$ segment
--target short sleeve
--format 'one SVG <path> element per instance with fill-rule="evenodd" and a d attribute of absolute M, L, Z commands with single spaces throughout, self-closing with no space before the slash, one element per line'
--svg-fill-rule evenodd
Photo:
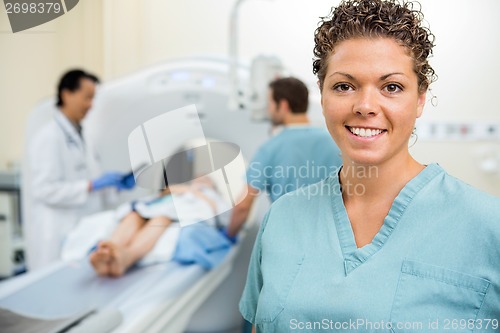
<path fill-rule="evenodd" d="M 267 223 L 270 212 L 268 212 L 265 217 L 261 225 L 255 242 L 250 261 L 247 278 L 243 293 L 239 305 L 240 312 L 245 320 L 254 324 L 257 307 L 260 293 L 263 285 L 263 281 L 261 269 L 261 260 L 262 256 L 261 247 L 261 241 L 264 230 Z"/>
<path fill-rule="evenodd" d="M 248 168 L 247 173 L 247 183 L 254 188 L 261 191 L 264 191 L 268 185 L 268 176 L 265 175 L 271 173 L 267 169 L 270 165 L 270 156 L 262 146 L 257 152 L 251 162 Z"/>

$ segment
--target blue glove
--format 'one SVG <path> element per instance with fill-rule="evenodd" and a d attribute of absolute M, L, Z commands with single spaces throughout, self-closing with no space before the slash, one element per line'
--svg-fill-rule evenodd
<path fill-rule="evenodd" d="M 135 175 L 131 172 L 123 176 L 122 177 L 118 185 L 118 190 L 129 190 L 134 188 L 136 184 L 134 176 Z"/>
<path fill-rule="evenodd" d="M 219 229 L 220 233 L 224 236 L 225 236 L 227 240 L 229 240 L 232 244 L 236 244 L 237 240 L 237 235 L 233 236 L 229 236 L 227 232 L 227 228 L 221 228 L 223 229 Z"/>
<path fill-rule="evenodd" d="M 93 191 L 98 190 L 100 190 L 107 187 L 111 187 L 113 186 L 118 188 L 121 180 L 123 176 L 121 173 L 117 172 L 107 172 L 98 178 L 92 181 L 92 189 Z"/>

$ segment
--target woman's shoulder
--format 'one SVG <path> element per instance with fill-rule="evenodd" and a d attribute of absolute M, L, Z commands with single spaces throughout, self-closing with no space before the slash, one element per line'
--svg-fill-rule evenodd
<path fill-rule="evenodd" d="M 291 244 L 300 248 L 300 244 L 306 244 L 316 237 L 316 233 L 321 232 L 327 225 L 326 221 L 333 219 L 328 179 L 319 182 L 288 193 L 282 196 L 272 204 L 262 224 L 263 236 L 262 240 L 264 243 L 268 240 L 274 244 L 279 244 L 281 248 L 286 248 Z"/>
<path fill-rule="evenodd" d="M 500 198 L 476 188 L 465 182 L 449 174 L 443 170 L 435 185 L 431 187 L 428 195 L 432 197 L 435 195 L 439 202 L 443 203 L 442 209 L 445 210 L 449 209 L 454 210 L 458 217 L 460 215 L 468 219 L 473 218 L 476 222 L 489 227 L 491 231 L 496 230 L 500 237 Z"/>
<path fill-rule="evenodd" d="M 330 178 L 328 178 L 310 185 L 301 187 L 293 191 L 287 193 L 282 196 L 273 203 L 270 210 L 270 214 L 273 217 L 285 217 L 288 219 L 300 220 L 313 218 L 322 211 L 325 211 L 327 207 L 331 205 L 331 197 L 336 192 Z"/>
<path fill-rule="evenodd" d="M 489 208 L 500 212 L 500 198 L 479 189 L 469 184 L 462 180 L 444 172 L 442 178 L 440 189 L 445 196 L 452 197 L 456 200 L 465 204 L 469 207 L 473 206 L 473 204 L 480 206 L 489 205 Z"/>

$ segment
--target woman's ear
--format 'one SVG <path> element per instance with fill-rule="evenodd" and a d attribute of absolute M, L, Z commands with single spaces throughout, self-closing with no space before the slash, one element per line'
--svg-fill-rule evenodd
<path fill-rule="evenodd" d="M 320 80 L 318 80 L 317 83 L 318 87 L 320 91 L 320 104 L 322 108 L 322 112 L 324 116 L 323 101 L 323 97 L 321 87 Z"/>
<path fill-rule="evenodd" d="M 419 95 L 417 102 L 417 118 L 418 118 L 422 115 L 425 104 L 426 98 L 426 90 L 425 92 Z"/>

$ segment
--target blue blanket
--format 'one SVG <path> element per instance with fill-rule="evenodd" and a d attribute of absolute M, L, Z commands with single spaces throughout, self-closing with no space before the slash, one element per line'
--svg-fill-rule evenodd
<path fill-rule="evenodd" d="M 198 264 L 207 269 L 211 269 L 221 263 L 232 246 L 231 242 L 223 233 L 216 229 L 203 223 L 197 223 L 181 229 L 176 248 L 174 253 L 173 260 L 182 264 Z"/>

